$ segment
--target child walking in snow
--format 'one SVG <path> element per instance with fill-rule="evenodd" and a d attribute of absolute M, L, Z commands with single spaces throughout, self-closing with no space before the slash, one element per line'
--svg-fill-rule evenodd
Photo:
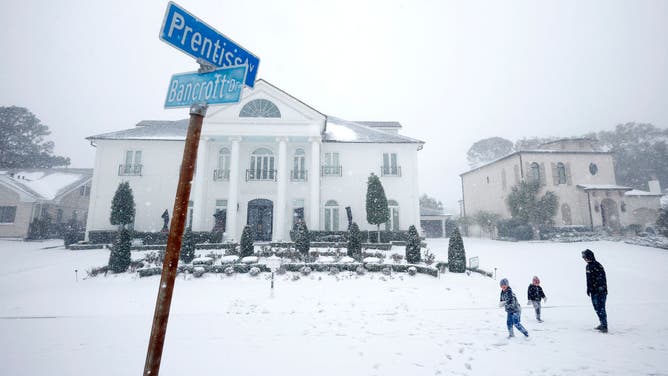
<path fill-rule="evenodd" d="M 547 299 L 540 284 L 540 279 L 536 276 L 534 276 L 531 283 L 528 288 L 528 292 L 527 292 L 529 304 L 532 304 L 535 310 L 536 318 L 538 322 L 542 323 L 543 321 L 541 318 L 541 300 L 542 298 L 545 302 Z"/>
<path fill-rule="evenodd" d="M 500 296 L 500 306 L 505 307 L 505 311 L 507 312 L 507 326 L 509 333 L 508 339 L 514 337 L 513 326 L 514 326 L 523 334 L 527 337 L 529 336 L 528 331 L 524 328 L 520 322 L 521 310 L 520 304 L 519 304 L 515 295 L 510 287 L 507 279 L 503 278 L 500 282 L 500 286 L 502 290 Z"/>

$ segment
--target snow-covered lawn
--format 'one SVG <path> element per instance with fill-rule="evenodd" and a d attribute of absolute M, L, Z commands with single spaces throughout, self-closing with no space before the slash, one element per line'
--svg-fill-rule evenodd
<path fill-rule="evenodd" d="M 334 276 L 319 272 L 292 282 L 290 274 L 278 277 L 272 298 L 267 272 L 258 277 L 213 275 L 177 279 L 160 374 L 166 375 L 516 375 L 668 374 L 668 293 L 668 251 L 612 242 L 568 243 L 513 243 L 465 238 L 467 257 L 479 256 L 481 268 L 497 272 L 497 280 L 477 275 L 442 274 L 439 278 L 398 274 L 387 277 L 379 273 L 360 276 L 344 273 Z M 107 263 L 108 250 L 64 251 L 60 241 L 31 242 L 0 240 L 0 375 L 138 375 L 143 369 L 159 276 L 140 278 L 131 274 L 83 279 L 86 270 Z M 498 279 L 506 276 L 522 303 L 526 303 L 526 289 L 533 274 L 539 275 L 548 298 L 541 325 L 535 321 L 532 310 L 525 306 L 521 320 L 530 332 L 530 339 L 506 339 L 505 314 L 498 306 Z M 609 285 L 608 311 L 611 333 L 603 334 L 591 330 L 598 323 L 585 291 L 584 263 L 579 254 L 583 248 L 591 248 L 607 270 Z M 429 240 L 429 246 L 439 260 L 447 257 L 447 240 Z"/>

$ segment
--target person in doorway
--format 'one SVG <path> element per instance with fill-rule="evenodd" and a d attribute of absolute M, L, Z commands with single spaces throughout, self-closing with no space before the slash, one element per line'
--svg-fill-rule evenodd
<path fill-rule="evenodd" d="M 527 337 L 529 336 L 528 331 L 524 328 L 520 322 L 521 310 L 520 304 L 519 304 L 515 295 L 510 287 L 507 279 L 503 278 L 500 282 L 500 286 L 502 290 L 500 296 L 500 307 L 505 307 L 505 311 L 507 312 L 507 326 L 509 334 L 508 338 L 514 337 L 513 326 L 514 326 L 523 334 Z"/>
<path fill-rule="evenodd" d="M 582 256 L 587 264 L 586 267 L 587 294 L 591 298 L 594 309 L 599 319 L 600 323 L 595 329 L 607 334 L 608 330 L 607 315 L 605 307 L 608 292 L 607 287 L 606 273 L 603 267 L 595 258 L 593 251 L 587 249 L 582 252 Z"/>
<path fill-rule="evenodd" d="M 537 321 L 541 323 L 544 321 L 541 318 L 541 300 L 547 301 L 547 299 L 540 284 L 540 279 L 536 276 L 534 276 L 530 285 L 529 285 L 527 293 L 529 304 L 534 306 Z"/>

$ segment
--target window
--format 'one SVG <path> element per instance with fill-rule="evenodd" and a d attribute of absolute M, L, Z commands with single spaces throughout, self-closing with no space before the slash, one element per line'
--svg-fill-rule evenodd
<path fill-rule="evenodd" d="M 531 179 L 534 181 L 540 182 L 540 167 L 537 162 L 533 162 L 530 166 L 531 172 Z"/>
<path fill-rule="evenodd" d="M 330 152 L 324 154 L 324 165 L 322 168 L 322 176 L 342 176 L 342 171 L 341 167 L 339 163 L 339 152 Z"/>
<path fill-rule="evenodd" d="M 558 164 L 557 162 L 557 170 L 558 184 L 565 184 L 567 183 L 566 170 L 565 166 L 563 163 L 559 162 Z"/>
<path fill-rule="evenodd" d="M 16 215 L 16 206 L 0 206 L 0 223 L 14 223 Z"/>
<path fill-rule="evenodd" d="M 270 149 L 261 148 L 254 151 L 251 156 L 250 164 L 250 168 L 247 172 L 247 180 L 275 180 L 276 172 L 274 168 L 274 157 Z"/>
<path fill-rule="evenodd" d="M 251 101 L 244 105 L 240 112 L 239 117 L 249 117 L 272 118 L 280 118 L 281 116 L 280 112 L 276 105 L 270 101 L 266 99 L 256 99 Z"/>
<path fill-rule="evenodd" d="M 214 170 L 214 175 L 213 177 L 214 181 L 218 181 L 229 180 L 230 168 L 230 152 L 228 148 L 221 148 L 218 154 L 218 158 L 217 169 Z"/>
<path fill-rule="evenodd" d="M 90 196 L 90 191 L 91 187 L 87 185 L 84 185 L 80 187 L 80 195 L 86 197 Z"/>
<path fill-rule="evenodd" d="M 385 223 L 385 231 L 399 231 L 399 207 L 398 203 L 394 200 L 388 200 L 388 205 L 390 216 L 388 222 Z"/>
<path fill-rule="evenodd" d="M 591 174 L 592 175 L 596 175 L 597 171 L 598 173 L 598 168 L 596 164 L 592 162 L 589 166 L 589 170 Z"/>
<path fill-rule="evenodd" d="M 304 216 L 304 199 L 297 199 L 293 200 L 293 226 L 299 221 L 304 221 L 305 217 Z"/>
<path fill-rule="evenodd" d="M 142 151 L 138 150 L 135 151 L 131 150 L 127 150 L 125 156 L 125 164 L 119 166 L 119 175 L 132 175 L 141 176 L 142 172 Z"/>
<path fill-rule="evenodd" d="M 303 149 L 299 148 L 295 150 L 293 160 L 293 166 L 291 174 L 291 180 L 296 181 L 303 181 L 307 180 L 305 164 L 305 153 Z"/>
<path fill-rule="evenodd" d="M 224 232 L 226 227 L 227 202 L 226 200 L 219 199 L 215 201 L 215 207 L 213 216 L 214 218 L 214 226 L 212 231 L 217 232 Z"/>
<path fill-rule="evenodd" d="M 339 210 L 338 203 L 333 200 L 328 200 L 325 205 L 325 231 L 339 231 Z"/>
<path fill-rule="evenodd" d="M 397 164 L 397 153 L 383 153 L 383 165 L 381 169 L 381 176 L 400 176 L 401 172 L 400 168 Z"/>

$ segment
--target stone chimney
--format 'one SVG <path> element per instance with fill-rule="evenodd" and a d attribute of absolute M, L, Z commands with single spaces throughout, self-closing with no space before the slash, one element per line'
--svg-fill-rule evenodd
<path fill-rule="evenodd" d="M 648 182 L 649 192 L 655 194 L 661 194 L 661 189 L 659 180 L 651 180 L 649 181 Z"/>

